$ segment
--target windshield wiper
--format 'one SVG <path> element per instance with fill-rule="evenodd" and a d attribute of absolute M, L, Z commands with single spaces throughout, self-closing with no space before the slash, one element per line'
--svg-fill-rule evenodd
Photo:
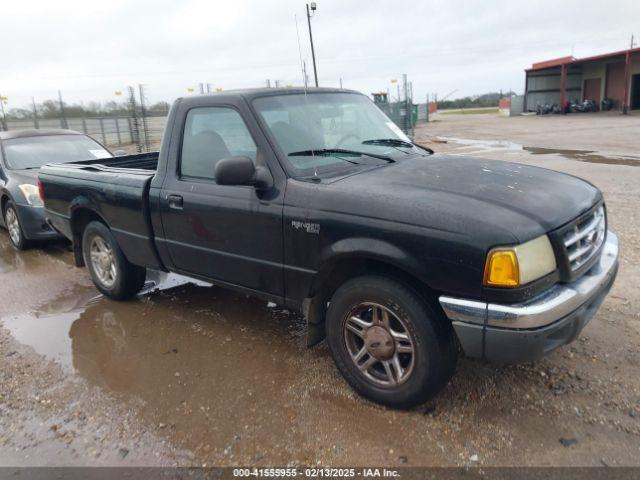
<path fill-rule="evenodd" d="M 399 139 L 391 138 L 385 138 L 381 139 L 364 140 L 361 144 L 368 145 L 385 145 L 405 147 L 410 148 L 414 145 L 410 142 Z"/>
<path fill-rule="evenodd" d="M 395 163 L 395 160 L 388 156 L 353 150 L 337 148 L 324 148 L 320 149 L 311 149 L 288 153 L 288 156 L 297 156 L 322 155 L 341 154 L 363 156 L 367 156 L 379 159 L 384 160 L 390 163 Z M 359 165 L 360 163 L 336 155 L 336 157 L 348 162 Z"/>
<path fill-rule="evenodd" d="M 378 139 L 366 140 L 361 143 L 367 145 L 384 145 L 396 147 L 402 147 L 409 148 L 416 147 L 425 151 L 433 155 L 434 151 L 428 148 L 421 145 L 416 144 L 412 142 L 394 138 L 388 138 L 384 139 Z"/>

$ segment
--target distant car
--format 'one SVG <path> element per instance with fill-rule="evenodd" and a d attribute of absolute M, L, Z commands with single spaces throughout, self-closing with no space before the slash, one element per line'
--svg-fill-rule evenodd
<path fill-rule="evenodd" d="M 45 219 L 43 203 L 38 191 L 37 180 L 40 167 L 48 163 L 65 163 L 91 159 L 109 158 L 114 155 L 97 141 L 86 135 L 75 131 L 58 129 L 54 130 L 28 130 L 0 132 L 0 224 L 8 230 L 11 242 L 18 250 L 25 250 L 33 241 L 63 238 L 49 226 Z"/>

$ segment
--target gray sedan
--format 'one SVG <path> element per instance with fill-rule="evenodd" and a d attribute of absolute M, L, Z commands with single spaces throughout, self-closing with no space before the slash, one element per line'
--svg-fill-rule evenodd
<path fill-rule="evenodd" d="M 8 231 L 11 242 L 18 250 L 27 249 L 33 241 L 61 238 L 59 234 L 48 225 L 45 218 L 43 204 L 38 188 L 38 173 L 41 166 L 48 163 L 62 163 L 114 156 L 105 147 L 87 135 L 72 130 L 44 130 L 0 131 L 0 226 L 4 226 Z"/>

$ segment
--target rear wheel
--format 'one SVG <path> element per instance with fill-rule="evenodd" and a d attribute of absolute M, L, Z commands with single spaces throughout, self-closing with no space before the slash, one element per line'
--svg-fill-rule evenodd
<path fill-rule="evenodd" d="M 20 250 L 24 250 L 29 247 L 29 243 L 25 236 L 18 217 L 16 209 L 12 201 L 8 201 L 5 206 L 4 213 L 3 211 L 5 225 L 8 231 L 11 242 L 16 249 Z"/>
<path fill-rule="evenodd" d="M 105 225 L 94 220 L 88 224 L 84 231 L 82 239 L 82 247 L 84 260 L 96 287 L 100 292 L 109 297 L 118 300 L 126 300 L 136 295 L 143 287 L 146 276 L 145 268 L 131 264 L 123 254 L 112 233 Z"/>
<path fill-rule="evenodd" d="M 410 288 L 399 282 L 381 277 L 367 276 L 350 280 L 338 289 L 332 297 L 327 315 L 327 339 L 334 360 L 340 371 L 355 390 L 369 399 L 394 408 L 409 408 L 431 399 L 445 386 L 455 369 L 457 354 L 452 331 L 439 312 Z"/>

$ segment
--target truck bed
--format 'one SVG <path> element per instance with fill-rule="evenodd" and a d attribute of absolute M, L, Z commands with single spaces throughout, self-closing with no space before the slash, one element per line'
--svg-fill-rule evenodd
<path fill-rule="evenodd" d="M 76 244 L 81 240 L 74 237 L 75 232 L 73 226 L 78 213 L 87 208 L 96 213 L 111 229 L 126 257 L 134 264 L 158 268 L 162 267 L 155 253 L 153 242 L 153 230 L 150 218 L 149 190 L 151 181 L 156 173 L 159 156 L 158 152 L 146 153 L 101 159 L 97 159 L 61 164 L 49 164 L 41 168 L 39 176 L 46 200 L 46 215 L 53 226 Z"/>
<path fill-rule="evenodd" d="M 108 158 L 86 160 L 64 164 L 64 167 L 80 168 L 78 169 L 88 168 L 107 171 L 111 171 L 124 169 L 131 170 L 143 170 L 146 174 L 150 171 L 155 172 L 158 164 L 159 152 L 149 152 Z"/>

